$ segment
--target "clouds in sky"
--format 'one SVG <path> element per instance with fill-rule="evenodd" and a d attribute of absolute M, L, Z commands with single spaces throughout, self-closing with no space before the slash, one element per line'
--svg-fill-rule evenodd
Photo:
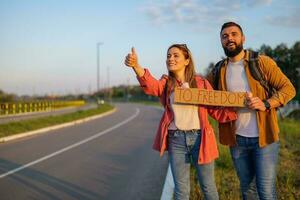
<path fill-rule="evenodd" d="M 255 9 L 262 9 L 267 8 L 275 4 L 273 0 L 212 0 L 208 1 L 200 0 L 168 0 L 166 1 L 150 1 L 142 6 L 141 9 L 143 11 L 153 24 L 160 26 L 164 26 L 170 23 L 181 23 L 197 25 L 202 25 L 204 24 L 208 26 L 223 23 L 224 21 L 235 20 L 239 12 L 255 12 Z M 282 26 L 286 27 L 299 28 L 299 18 L 300 8 L 293 8 L 285 6 L 280 11 L 282 12 L 272 12 L 276 14 L 269 16 L 262 16 L 262 22 L 272 25 Z M 289 4 L 290 1 L 284 1 L 285 5 Z"/>
<path fill-rule="evenodd" d="M 289 12 L 286 12 L 286 14 L 283 14 L 279 16 L 270 16 L 266 17 L 266 19 L 267 23 L 268 23 L 275 26 L 281 26 L 291 28 L 300 28 L 300 7 L 292 7 Z"/>
<path fill-rule="evenodd" d="M 272 0 L 244 0 L 241 2 L 245 2 L 250 6 L 259 6 L 270 5 L 272 2 Z M 228 0 L 227 2 L 229 2 Z"/>
<path fill-rule="evenodd" d="M 225 18 L 226 18 L 228 13 L 229 13 L 229 9 L 234 9 L 234 10 L 238 9 L 238 5 L 233 1 L 229 8 L 223 6 L 221 1 L 202 2 L 193 0 L 168 0 L 170 1 L 156 2 L 150 2 L 142 7 L 142 9 L 149 18 L 151 22 L 157 25 L 162 26 L 168 23 L 189 23 L 193 24 L 198 23 L 210 21 L 215 22 L 219 22 Z"/>

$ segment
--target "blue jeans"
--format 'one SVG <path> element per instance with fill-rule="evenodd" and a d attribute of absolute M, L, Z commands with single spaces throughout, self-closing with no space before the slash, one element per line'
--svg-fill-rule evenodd
<path fill-rule="evenodd" d="M 276 199 L 276 167 L 278 159 L 279 147 L 279 142 L 275 142 L 266 146 L 267 147 L 259 148 L 259 141 L 258 137 L 254 138 L 245 137 L 236 135 L 237 146 L 230 148 L 231 154 L 236 171 L 240 181 L 240 187 L 243 199 L 243 200 L 256 199 L 267 200 L 272 200 Z"/>
<path fill-rule="evenodd" d="M 174 181 L 175 184 L 174 195 L 175 200 L 189 200 L 190 188 L 190 166 L 191 162 L 195 167 L 197 172 L 198 179 L 203 193 L 204 193 L 205 199 L 212 200 L 219 199 L 218 194 L 215 183 L 214 176 L 214 162 L 207 164 L 199 165 L 198 160 L 199 148 L 201 140 L 201 131 L 184 131 L 178 130 L 173 133 L 169 132 L 168 137 L 168 148 L 169 160 Z"/>

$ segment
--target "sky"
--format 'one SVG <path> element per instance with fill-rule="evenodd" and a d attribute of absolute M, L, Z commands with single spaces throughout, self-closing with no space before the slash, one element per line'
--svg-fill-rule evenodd
<path fill-rule="evenodd" d="M 167 73 L 165 62 L 167 48 L 173 43 L 186 43 L 192 53 L 198 73 L 203 73 L 210 62 L 217 62 L 224 54 L 220 41 L 219 34 L 222 24 L 228 21 L 235 21 L 241 25 L 246 37 L 245 48 L 258 49 L 263 43 L 273 48 L 282 43 L 291 47 L 296 41 L 300 41 L 300 0 L 128 0 L 124 1 L 78 0 L 0 0 L 0 89 L 6 92 L 21 95 L 57 95 L 87 93 L 94 92 L 97 88 L 97 43 L 102 43 L 99 49 L 100 67 L 100 88 L 129 84 L 138 84 L 134 72 L 124 65 L 124 58 L 130 51 L 132 46 L 135 47 L 140 64 L 149 69 L 156 78 L 160 78 L 162 74 Z"/>

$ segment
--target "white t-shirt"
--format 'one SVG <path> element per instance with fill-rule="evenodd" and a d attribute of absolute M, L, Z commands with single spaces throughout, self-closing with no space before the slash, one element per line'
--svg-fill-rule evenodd
<path fill-rule="evenodd" d="M 228 62 L 226 74 L 226 80 L 227 90 L 233 92 L 243 92 L 250 91 L 250 86 L 249 88 L 248 80 L 246 76 L 245 69 L 243 64 L 243 60 L 236 62 Z M 256 111 L 248 108 L 238 108 L 237 113 L 238 117 L 236 123 L 235 121 L 236 129 L 236 134 L 239 135 L 247 137 L 258 137 L 258 128 L 256 115 Z"/>
<path fill-rule="evenodd" d="M 174 130 L 178 129 L 181 130 L 185 130 L 200 129 L 200 125 L 198 113 L 198 106 L 196 105 L 185 104 L 175 103 L 174 100 L 174 93 L 173 91 L 170 95 L 170 99 L 171 107 L 173 111 L 174 115 L 174 119 L 171 123 L 168 128 L 170 130 Z M 187 82 L 183 83 L 181 87 L 184 88 L 189 88 L 189 84 Z"/>

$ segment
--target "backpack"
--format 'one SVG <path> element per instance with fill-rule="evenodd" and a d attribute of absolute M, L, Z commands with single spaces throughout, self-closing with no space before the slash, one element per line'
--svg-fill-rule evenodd
<path fill-rule="evenodd" d="M 254 51 L 249 50 L 249 67 L 250 73 L 254 79 L 258 81 L 266 91 L 268 97 L 271 97 L 275 92 L 276 94 L 276 89 L 271 86 L 267 81 L 265 78 L 261 69 L 259 66 L 259 57 L 258 59 L 259 53 Z M 220 75 L 220 69 L 223 64 L 225 60 L 224 58 L 223 60 L 219 61 L 214 67 L 213 71 L 212 71 L 214 78 L 213 86 L 215 89 L 219 87 L 218 86 Z"/>

